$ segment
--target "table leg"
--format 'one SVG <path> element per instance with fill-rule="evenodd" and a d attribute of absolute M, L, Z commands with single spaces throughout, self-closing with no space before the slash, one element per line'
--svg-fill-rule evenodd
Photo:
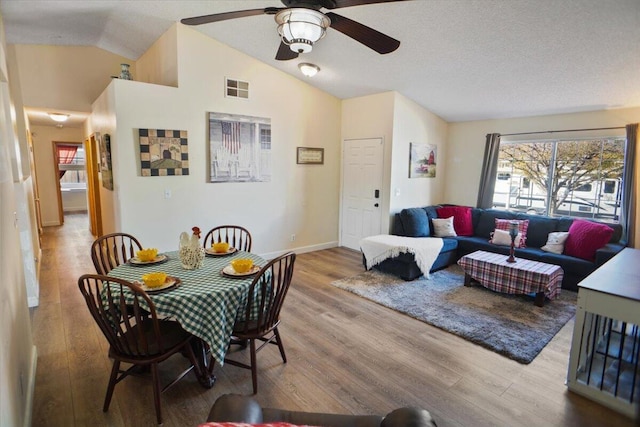
<path fill-rule="evenodd" d="M 465 286 L 471 286 L 471 283 L 472 279 L 470 275 L 466 273 L 465 272 L 464 285 Z"/>
<path fill-rule="evenodd" d="M 544 292 L 538 292 L 535 297 L 534 304 L 539 307 L 543 307 L 544 306 L 545 296 Z"/>
<path fill-rule="evenodd" d="M 200 339 L 192 339 L 192 345 L 196 359 L 200 367 L 201 375 L 198 380 L 203 387 L 208 388 L 212 388 L 215 383 L 216 379 L 215 375 L 213 375 L 213 370 L 214 360 L 209 361 L 209 354 L 208 345 Z"/>

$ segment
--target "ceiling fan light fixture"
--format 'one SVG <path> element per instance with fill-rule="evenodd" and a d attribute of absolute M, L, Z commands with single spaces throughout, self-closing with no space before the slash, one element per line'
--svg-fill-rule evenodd
<path fill-rule="evenodd" d="M 63 122 L 67 121 L 70 115 L 69 114 L 59 113 L 48 113 L 48 116 L 53 120 L 60 123 Z"/>
<path fill-rule="evenodd" d="M 317 65 L 309 63 L 299 63 L 298 67 L 302 73 L 304 75 L 308 77 L 312 77 L 316 75 L 320 70 L 320 69 Z"/>
<path fill-rule="evenodd" d="M 278 32 L 283 42 L 289 46 L 291 50 L 297 53 L 306 53 L 311 52 L 313 44 L 324 37 L 326 30 L 331 23 L 330 19 L 320 12 L 312 9 L 300 8 L 283 9 L 275 15 L 275 19 L 278 24 Z"/>

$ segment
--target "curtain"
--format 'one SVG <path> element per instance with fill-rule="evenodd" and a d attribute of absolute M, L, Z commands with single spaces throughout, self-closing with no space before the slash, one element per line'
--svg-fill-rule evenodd
<path fill-rule="evenodd" d="M 491 134 L 487 134 L 484 157 L 483 161 L 477 203 L 477 208 L 491 208 L 493 203 L 493 196 L 497 172 L 499 154 L 500 138 L 500 134 L 496 133 Z"/>
<path fill-rule="evenodd" d="M 626 125 L 626 137 L 627 141 L 623 179 L 622 200 L 622 207 L 620 221 L 624 231 L 624 237 L 629 247 L 635 247 L 636 219 L 636 212 L 638 184 L 638 177 L 635 168 L 635 163 L 637 146 L 638 128 L 638 123 Z"/>
<path fill-rule="evenodd" d="M 78 149 L 78 145 L 56 145 L 58 164 L 71 164 L 75 157 Z M 63 177 L 66 171 L 62 170 L 59 173 L 59 180 Z"/>

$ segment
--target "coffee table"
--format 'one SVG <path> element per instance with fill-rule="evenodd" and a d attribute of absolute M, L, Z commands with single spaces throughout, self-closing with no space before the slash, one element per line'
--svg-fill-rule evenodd
<path fill-rule="evenodd" d="M 465 272 L 465 286 L 470 286 L 472 279 L 478 282 L 484 287 L 497 292 L 512 294 L 535 294 L 534 305 L 544 307 L 545 296 L 551 300 L 557 298 L 560 293 L 563 276 L 563 269 L 559 266 L 520 258 L 516 258 L 516 263 L 507 263 L 507 255 L 481 251 L 476 251 L 461 258 L 458 263 Z"/>

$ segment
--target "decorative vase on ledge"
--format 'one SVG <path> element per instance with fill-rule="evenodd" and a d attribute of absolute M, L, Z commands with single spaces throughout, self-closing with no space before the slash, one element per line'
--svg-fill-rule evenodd
<path fill-rule="evenodd" d="M 129 80 L 133 80 L 132 76 L 129 70 L 130 64 L 123 63 L 122 65 L 121 63 L 121 71 L 119 77 L 120 79 Z"/>

